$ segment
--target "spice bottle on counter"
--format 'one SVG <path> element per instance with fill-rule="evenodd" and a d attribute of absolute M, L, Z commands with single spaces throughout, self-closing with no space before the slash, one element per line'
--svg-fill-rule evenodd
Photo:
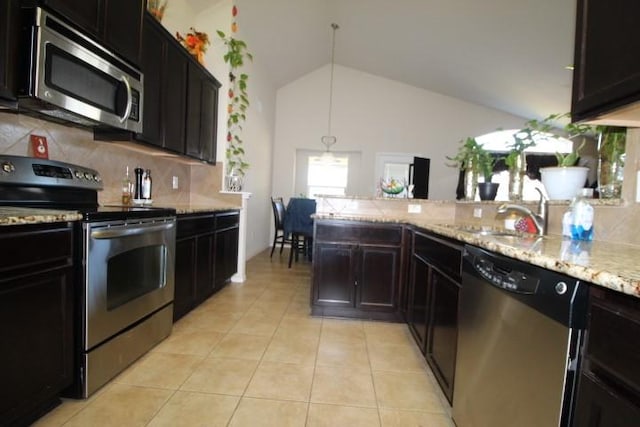
<path fill-rule="evenodd" d="M 134 200 L 138 200 L 142 199 L 142 192 L 143 172 L 144 172 L 142 168 L 138 167 L 137 166 L 134 170 L 135 174 L 135 187 Z"/>
<path fill-rule="evenodd" d="M 152 183 L 151 172 L 150 174 L 150 169 L 147 169 L 144 174 L 142 184 L 142 198 L 146 200 L 151 200 Z"/>
<path fill-rule="evenodd" d="M 122 185 L 122 204 L 126 206 L 131 205 L 132 193 L 132 183 L 129 174 L 129 168 L 127 165 L 125 177 L 123 178 Z"/>

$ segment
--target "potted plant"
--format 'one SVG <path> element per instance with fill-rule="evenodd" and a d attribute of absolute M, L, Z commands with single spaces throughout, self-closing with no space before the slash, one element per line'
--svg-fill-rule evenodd
<path fill-rule="evenodd" d="M 540 168 L 541 180 L 545 188 L 550 199 L 557 200 L 571 199 L 575 196 L 579 189 L 584 187 L 589 169 L 586 167 L 576 166 L 580 157 L 580 150 L 583 149 L 586 143 L 586 134 L 593 131 L 593 127 L 588 125 L 570 123 L 563 128 L 566 134 L 566 138 L 572 140 L 576 138 L 582 138 L 580 145 L 571 152 L 566 154 L 556 152 L 557 163 L 556 167 Z M 568 112 L 564 114 L 552 114 L 544 120 L 549 122 L 570 117 Z"/>
<path fill-rule="evenodd" d="M 494 167 L 497 160 L 491 153 L 480 146 L 478 152 L 478 162 L 480 171 L 485 181 L 478 183 L 478 193 L 481 200 L 495 200 L 498 191 L 499 183 L 493 183 L 492 180 Z"/>
<path fill-rule="evenodd" d="M 461 168 L 464 172 L 464 196 L 465 200 L 474 200 L 477 189 L 479 166 L 479 154 L 482 149 L 481 145 L 477 142 L 475 138 L 468 137 L 464 141 L 460 141 L 461 144 L 455 157 L 447 157 L 447 159 L 453 162 L 447 166 Z"/>

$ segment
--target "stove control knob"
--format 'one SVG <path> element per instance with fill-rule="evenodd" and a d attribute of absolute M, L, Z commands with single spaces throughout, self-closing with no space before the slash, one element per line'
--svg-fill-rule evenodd
<path fill-rule="evenodd" d="M 93 176 L 93 180 L 96 182 L 101 182 L 101 178 L 98 174 L 94 174 Z"/>
<path fill-rule="evenodd" d="M 7 161 L 6 161 L 2 163 L 1 168 L 2 166 L 2 171 L 6 173 L 11 173 L 15 171 L 15 167 L 11 162 Z"/>
<path fill-rule="evenodd" d="M 77 170 L 74 171 L 74 176 L 78 179 L 83 179 L 84 177 L 81 171 Z"/>
<path fill-rule="evenodd" d="M 90 180 L 92 179 L 92 175 L 88 172 L 85 172 L 84 174 L 84 178 L 88 179 L 86 180 Z"/>

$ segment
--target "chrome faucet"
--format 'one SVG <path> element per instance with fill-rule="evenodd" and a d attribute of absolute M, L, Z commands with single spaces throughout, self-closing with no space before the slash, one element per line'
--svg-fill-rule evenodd
<path fill-rule="evenodd" d="M 497 209 L 497 213 L 503 214 L 511 210 L 519 212 L 531 218 L 535 224 L 538 236 L 543 236 L 547 234 L 548 218 L 548 199 L 539 188 L 535 187 L 540 196 L 538 207 L 538 213 L 535 213 L 530 209 L 524 206 L 512 204 L 501 204 Z"/>

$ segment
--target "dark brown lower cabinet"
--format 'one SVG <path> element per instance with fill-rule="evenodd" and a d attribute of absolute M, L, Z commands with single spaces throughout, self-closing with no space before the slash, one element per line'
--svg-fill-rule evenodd
<path fill-rule="evenodd" d="M 407 322 L 419 348 L 425 355 L 427 361 L 448 400 L 452 402 L 457 346 L 457 334 L 458 296 L 460 284 L 462 248 L 461 244 L 426 232 L 414 231 L 413 236 L 413 253 L 411 258 L 410 277 L 408 288 L 408 307 Z"/>
<path fill-rule="evenodd" d="M 239 215 L 236 211 L 232 213 L 217 215 L 215 243 L 216 244 L 215 255 L 215 288 L 218 289 L 225 285 L 237 271 L 239 235 Z"/>
<path fill-rule="evenodd" d="M 457 324 L 459 283 L 451 279 L 432 266 L 430 274 L 430 282 L 426 349 L 426 358 L 445 395 L 451 403 L 452 402 L 457 345 L 458 322 Z"/>
<path fill-rule="evenodd" d="M 637 426 L 640 420 L 640 299 L 593 286 L 590 289 L 589 320 L 583 362 L 579 381 L 576 406 L 574 416 L 574 427 L 628 427 Z"/>
<path fill-rule="evenodd" d="M 224 211 L 224 212 L 178 215 L 177 223 L 175 289 L 174 302 L 174 321 L 179 319 L 212 295 L 224 285 L 236 271 L 237 263 L 238 237 L 238 211 Z"/>
<path fill-rule="evenodd" d="M 316 225 L 313 254 L 314 259 L 313 266 L 312 314 L 323 315 L 380 319 L 396 321 L 402 318 L 399 310 L 400 271 L 402 248 L 402 227 L 349 221 L 319 220 Z"/>
<path fill-rule="evenodd" d="M 195 238 L 188 237 L 176 240 L 175 278 L 174 311 L 174 322 L 190 311 L 195 306 L 195 293 L 196 275 L 195 270 L 196 242 Z"/>
<path fill-rule="evenodd" d="M 68 222 L 49 225 L 5 226 L 0 228 L 0 245 L 7 249 L 0 258 L 0 381 L 0 425 L 27 425 L 59 403 L 59 393 L 71 384 L 73 364 L 73 289 L 74 283 L 72 267 L 73 237 L 72 226 Z"/>
<path fill-rule="evenodd" d="M 408 288 L 408 308 L 407 321 L 410 330 L 418 346 L 423 354 L 426 352 L 427 333 L 428 295 L 429 265 L 424 260 L 414 254 L 412 258 L 411 267 L 410 280 Z"/>

